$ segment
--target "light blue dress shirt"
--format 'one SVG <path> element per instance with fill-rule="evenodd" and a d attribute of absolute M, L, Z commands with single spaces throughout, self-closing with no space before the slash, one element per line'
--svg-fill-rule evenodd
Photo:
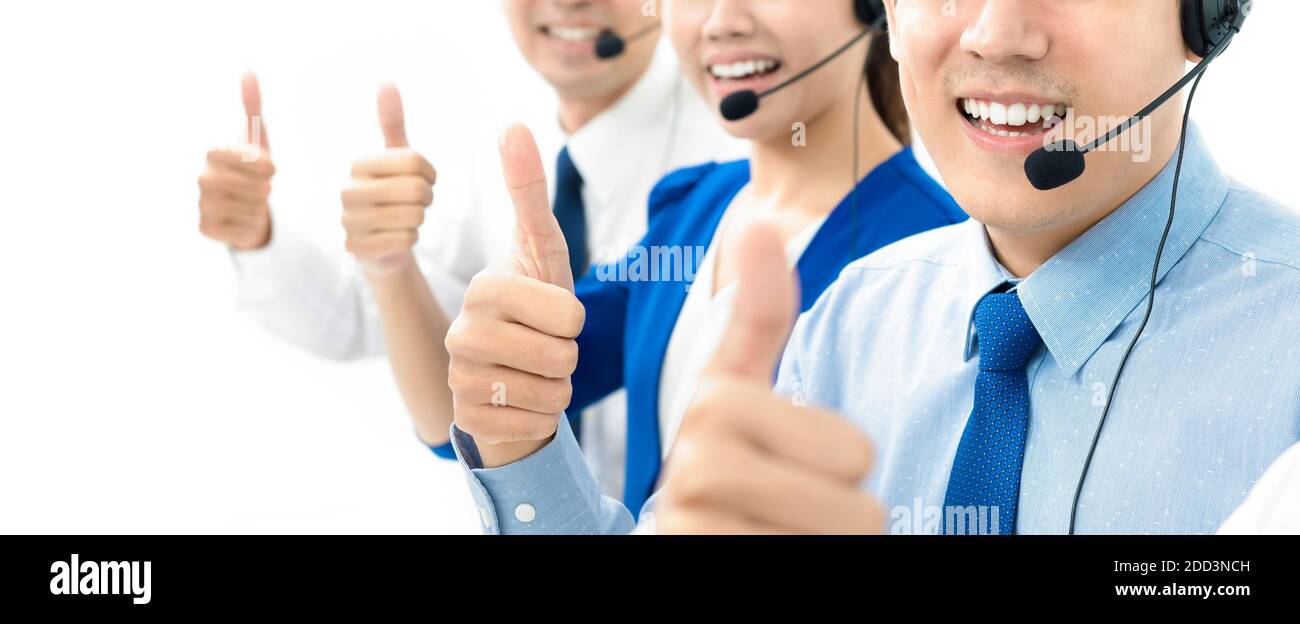
<path fill-rule="evenodd" d="M 1212 533 L 1244 499 L 1265 468 L 1300 438 L 1300 214 L 1231 181 L 1217 168 L 1198 131 L 1190 131 L 1176 218 L 1164 255 L 1154 313 L 1127 366 L 1087 478 L 1079 508 L 1079 533 Z M 992 253 L 982 224 L 970 221 L 909 238 L 853 263 L 796 326 L 780 371 L 776 390 L 798 401 L 827 407 L 852 421 L 874 440 L 879 454 L 875 471 L 864 486 L 881 499 L 890 515 L 886 529 L 893 533 L 936 533 L 950 470 L 972 405 L 979 351 L 971 316 L 979 299 L 1008 280 Z M 1066 533 L 1075 489 L 1116 368 L 1145 311 L 1151 265 L 1168 210 L 1173 176 L 1172 162 L 1147 187 L 1017 285 L 1021 299 L 1045 346 L 1029 364 L 1030 414 L 1017 522 L 1020 533 Z M 631 515 L 616 502 L 601 496 L 565 426 L 553 442 L 532 457 L 498 470 L 475 470 L 472 439 L 455 438 L 488 533 L 612 533 L 632 530 Z"/>

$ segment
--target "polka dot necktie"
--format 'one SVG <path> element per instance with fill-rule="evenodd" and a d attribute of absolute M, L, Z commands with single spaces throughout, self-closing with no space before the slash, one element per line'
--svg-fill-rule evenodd
<path fill-rule="evenodd" d="M 1024 309 L 1017 293 L 988 294 L 976 307 L 974 318 L 979 358 L 979 370 L 976 381 L 974 406 L 959 444 L 951 472 L 943 510 L 943 534 L 994 534 L 1009 535 L 1014 533 L 1029 414 L 1029 391 L 1026 367 L 1041 344 L 1041 339 Z"/>

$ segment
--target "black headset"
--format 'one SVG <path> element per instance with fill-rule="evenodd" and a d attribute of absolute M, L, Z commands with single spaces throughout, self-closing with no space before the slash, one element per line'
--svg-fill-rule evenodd
<path fill-rule="evenodd" d="M 1183 0 L 1181 12 L 1182 31 L 1187 47 L 1198 56 L 1205 57 L 1212 53 L 1233 31 L 1234 20 L 1238 15 L 1244 16 L 1249 14 L 1254 0 Z"/>
<path fill-rule="evenodd" d="M 883 0 L 854 0 L 854 4 L 855 14 L 862 23 L 869 26 L 876 25 L 885 15 Z"/>

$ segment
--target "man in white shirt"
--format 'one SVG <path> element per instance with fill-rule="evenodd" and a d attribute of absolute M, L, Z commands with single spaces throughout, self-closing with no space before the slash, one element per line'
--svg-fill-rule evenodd
<path fill-rule="evenodd" d="M 616 255 L 638 240 L 646 227 L 646 200 L 655 183 L 667 172 L 688 165 L 743 156 L 743 146 L 724 133 L 694 91 L 685 84 L 670 48 L 657 45 L 660 4 L 635 0 L 509 0 L 503 4 L 516 42 L 529 64 L 556 90 L 556 102 L 528 102 L 518 108 L 533 110 L 546 121 L 534 124 L 543 154 L 558 155 L 564 147 L 566 162 L 580 174 L 587 246 L 593 263 Z M 250 124 L 250 146 L 238 151 L 213 149 L 201 180 L 201 229 L 206 236 L 230 246 L 238 273 L 240 306 L 275 334 L 320 356 L 344 361 L 386 352 L 380 317 L 371 286 L 344 251 L 317 248 L 281 221 L 273 224 L 268 199 L 274 170 L 260 116 L 260 95 L 254 78 L 245 78 L 244 101 Z M 387 236 L 373 244 L 348 243 L 361 262 L 410 251 L 444 315 L 454 318 L 469 279 L 509 249 L 514 214 L 495 157 L 495 142 L 488 138 L 466 152 L 467 175 L 439 182 L 435 227 L 419 229 L 422 216 L 413 216 L 409 234 Z M 616 394 L 584 416 L 583 441 L 605 489 L 620 492 L 624 434 L 623 397 Z M 594 41 L 605 32 L 652 35 L 628 41 L 624 53 L 608 61 L 596 58 Z M 447 430 L 419 426 L 420 438 L 439 448 L 447 439 Z M 413 190 L 410 199 L 419 209 L 430 204 L 433 195 Z M 556 160 L 549 163 L 548 179 L 555 180 Z M 391 105 L 397 99 L 394 91 L 380 97 Z M 432 187 L 436 175 L 430 166 L 426 183 Z"/>

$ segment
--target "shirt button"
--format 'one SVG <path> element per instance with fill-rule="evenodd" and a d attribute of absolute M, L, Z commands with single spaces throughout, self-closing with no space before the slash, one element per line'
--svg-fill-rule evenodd
<path fill-rule="evenodd" d="M 531 504 L 525 503 L 521 503 L 515 509 L 515 516 L 518 521 L 525 523 L 531 523 L 536 517 L 536 510 Z"/>
<path fill-rule="evenodd" d="M 492 526 L 492 520 L 491 516 L 486 508 L 480 507 L 479 512 L 481 521 L 484 527 L 490 529 Z"/>

